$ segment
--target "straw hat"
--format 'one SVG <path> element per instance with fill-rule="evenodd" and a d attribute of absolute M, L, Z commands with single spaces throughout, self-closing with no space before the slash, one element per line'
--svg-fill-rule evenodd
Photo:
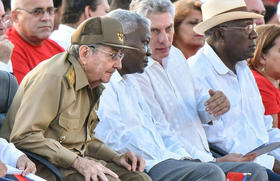
<path fill-rule="evenodd" d="M 244 1 L 245 0 L 208 0 L 202 5 L 201 10 L 202 8 L 202 13 L 203 21 L 194 27 L 194 31 L 199 34 L 203 35 L 205 31 L 206 31 L 222 23 L 234 20 L 242 19 L 246 19 L 263 18 L 263 16 L 252 12 L 249 12 L 245 10 L 240 10 L 242 9 L 246 9 L 246 5 Z"/>

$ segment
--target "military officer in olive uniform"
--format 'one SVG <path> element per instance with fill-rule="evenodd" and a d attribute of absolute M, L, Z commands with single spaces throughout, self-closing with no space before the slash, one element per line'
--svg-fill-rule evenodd
<path fill-rule="evenodd" d="M 122 49 L 136 49 L 122 44 L 124 38 L 121 25 L 117 20 L 107 17 L 91 18 L 81 24 L 74 33 L 71 40 L 72 45 L 66 52 L 56 55 L 48 60 L 44 61 L 28 74 L 21 83 L 7 116 L 1 131 L 2 136 L 13 142 L 18 148 L 25 149 L 45 157 L 59 168 L 63 176 L 64 180 L 95 180 L 93 181 L 101 180 L 105 181 L 110 180 L 128 180 L 132 181 L 143 180 L 151 180 L 144 172 L 145 164 L 144 160 L 140 157 L 130 152 L 121 155 L 106 146 L 94 136 L 94 129 L 99 121 L 96 114 L 100 95 L 103 89 L 102 82 L 108 82 L 115 69 L 120 69 L 123 56 Z M 49 180 L 55 180 L 52 174 L 41 165 L 37 164 L 37 174 Z"/>

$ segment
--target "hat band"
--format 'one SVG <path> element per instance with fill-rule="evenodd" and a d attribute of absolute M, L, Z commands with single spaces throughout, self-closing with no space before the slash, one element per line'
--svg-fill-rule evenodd
<path fill-rule="evenodd" d="M 82 35 L 81 39 L 80 37 L 80 42 L 84 42 L 81 44 L 87 45 L 94 44 L 98 44 L 103 43 L 103 39 L 104 40 L 102 35 Z"/>

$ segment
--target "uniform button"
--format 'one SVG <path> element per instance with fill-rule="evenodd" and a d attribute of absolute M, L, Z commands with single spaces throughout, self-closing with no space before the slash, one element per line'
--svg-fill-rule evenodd
<path fill-rule="evenodd" d="M 62 136 L 59 138 L 59 142 L 62 143 L 66 138 L 66 136 Z"/>

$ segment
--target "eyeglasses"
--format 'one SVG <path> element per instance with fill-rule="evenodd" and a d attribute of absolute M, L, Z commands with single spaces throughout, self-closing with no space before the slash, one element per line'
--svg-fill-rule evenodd
<path fill-rule="evenodd" d="M 11 20 L 9 15 L 4 14 L 1 18 L 0 21 L 0 23 L 4 25 L 5 26 L 10 23 Z"/>
<path fill-rule="evenodd" d="M 106 51 L 102 49 L 99 48 L 95 45 L 90 45 L 87 47 L 89 47 L 93 49 L 97 49 L 98 48 L 98 51 L 102 51 L 101 52 L 106 54 L 112 57 L 112 60 L 118 60 L 118 57 L 121 61 L 122 60 L 124 56 L 124 52 L 123 54 L 122 49 L 117 52 L 112 52 Z"/>
<path fill-rule="evenodd" d="M 47 9 L 40 8 L 36 8 L 31 11 L 25 10 L 27 9 L 18 8 L 15 10 L 22 10 L 36 17 L 42 17 L 45 13 L 46 12 L 51 16 L 53 16 L 55 14 L 56 8 L 52 7 L 48 7 Z"/>
<path fill-rule="evenodd" d="M 237 26 L 221 26 L 218 28 L 230 29 L 245 30 L 248 34 L 252 32 L 254 29 L 255 31 L 256 26 L 255 22 L 254 24 L 250 24 L 246 26 L 239 26 L 241 27 Z"/>

